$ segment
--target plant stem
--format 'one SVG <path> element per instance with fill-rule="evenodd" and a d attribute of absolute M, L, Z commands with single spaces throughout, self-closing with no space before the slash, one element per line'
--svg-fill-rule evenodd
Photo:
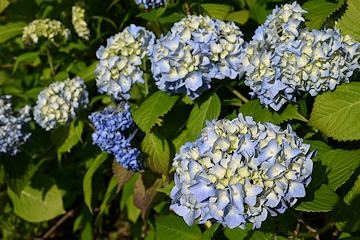
<path fill-rule="evenodd" d="M 118 30 L 118 28 L 115 23 L 115 22 L 108 18 L 104 17 L 96 16 L 91 17 L 95 19 L 100 19 L 100 18 L 108 22 L 113 26 L 116 31 Z"/>
<path fill-rule="evenodd" d="M 249 100 L 236 90 L 235 88 L 228 84 L 225 84 L 225 85 L 230 91 L 244 102 L 245 102 L 245 103 L 249 101 Z"/>
<path fill-rule="evenodd" d="M 50 52 L 47 48 L 47 54 L 46 52 L 47 55 L 50 67 L 52 76 L 55 77 L 55 73 L 53 65 L 51 58 Z"/>
<path fill-rule="evenodd" d="M 189 15 L 191 15 L 190 7 L 187 1 L 188 0 L 184 0 L 186 10 L 186 14 Z"/>
<path fill-rule="evenodd" d="M 333 222 L 332 221 L 328 222 L 325 226 L 318 230 L 315 230 L 315 232 L 308 233 L 300 232 L 297 233 L 288 229 L 280 223 L 277 219 L 273 218 L 271 218 L 277 227 L 283 231 L 286 235 L 302 238 L 311 238 L 320 239 L 319 236 L 320 235 L 324 233 L 328 230 L 333 226 Z"/>

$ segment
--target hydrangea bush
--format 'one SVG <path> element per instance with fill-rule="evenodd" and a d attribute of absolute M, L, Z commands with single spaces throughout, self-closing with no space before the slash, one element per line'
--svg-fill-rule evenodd
<path fill-rule="evenodd" d="M 307 0 L 299 2 L 277 1 L 169 1 L 29 0 L 0 2 L 0 239 L 20 239 L 190 239 L 356 239 L 360 237 L 359 207 L 360 131 L 358 120 L 360 109 L 359 57 L 360 45 L 359 6 L 358 0 L 321 1 Z"/>

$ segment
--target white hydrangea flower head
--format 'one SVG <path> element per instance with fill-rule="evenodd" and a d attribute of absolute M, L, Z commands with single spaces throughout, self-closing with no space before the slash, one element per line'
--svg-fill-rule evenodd
<path fill-rule="evenodd" d="M 31 132 L 28 131 L 31 118 L 30 114 L 31 106 L 27 105 L 13 113 L 13 108 L 11 100 L 12 96 L 10 95 L 6 95 L 4 96 L 0 96 L 0 155 L 6 153 L 12 155 L 16 155 L 20 151 L 20 147 L 27 142 L 31 135 Z"/>
<path fill-rule="evenodd" d="M 244 72 L 241 57 L 244 52 L 245 44 L 242 32 L 233 22 L 226 23 L 220 20 L 212 19 L 208 16 L 193 16 L 189 15 L 173 25 L 169 32 L 164 36 L 157 40 L 156 44 L 153 49 L 150 59 L 152 63 L 152 73 L 158 88 L 169 93 L 181 93 L 189 95 L 190 99 L 195 99 L 204 91 L 210 88 L 211 78 L 223 79 L 227 77 L 234 79 L 242 76 Z"/>
<path fill-rule="evenodd" d="M 37 104 L 34 108 L 34 118 L 37 123 L 43 128 L 47 131 L 54 129 L 62 125 L 67 125 L 75 118 L 76 114 L 82 110 L 87 108 L 87 104 L 89 103 L 88 94 L 85 83 L 80 77 L 75 77 L 77 78 L 69 79 L 69 78 L 62 82 L 55 82 L 49 85 L 49 86 L 39 93 L 38 98 L 36 104 Z"/>
<path fill-rule="evenodd" d="M 29 41 L 29 44 L 31 41 L 37 44 L 40 37 L 43 37 L 49 39 L 47 40 L 55 41 L 55 37 L 57 36 L 61 36 L 67 39 L 69 39 L 71 35 L 70 29 L 66 28 L 65 27 L 60 21 L 56 20 L 52 20 L 48 18 L 44 19 L 37 19 L 33 21 L 27 26 L 24 27 L 23 31 L 22 40 L 25 42 Z"/>
<path fill-rule="evenodd" d="M 348 36 L 342 36 L 339 30 L 326 29 L 319 31 L 314 29 L 310 32 L 307 28 L 299 28 L 301 20 L 303 22 L 301 6 L 292 4 L 286 4 L 281 8 L 276 8 L 275 13 L 282 13 L 277 17 L 269 15 L 268 20 L 256 30 L 252 41 L 248 44 L 245 55 L 243 59 L 243 64 L 246 72 L 245 79 L 245 85 L 249 86 L 253 92 L 249 93 L 253 97 L 257 97 L 264 106 L 269 107 L 277 111 L 289 100 L 296 102 L 296 97 L 302 91 L 309 92 L 311 96 L 315 96 L 319 93 L 328 89 L 333 90 L 337 84 L 348 82 L 353 73 L 359 66 L 358 62 L 360 50 L 359 45 L 354 39 Z M 296 23 L 294 28 L 287 27 L 284 23 L 279 24 L 274 20 L 280 19 L 281 15 L 283 20 L 286 15 L 287 22 L 291 22 L 291 17 L 295 17 Z M 296 11 L 290 11 L 287 9 L 296 9 Z M 293 14 L 285 14 L 289 12 Z"/>
<path fill-rule="evenodd" d="M 90 31 L 85 20 L 85 9 L 84 9 L 79 6 L 72 6 L 72 23 L 76 32 L 78 35 L 80 37 L 86 40 L 89 40 L 90 36 Z"/>
<path fill-rule="evenodd" d="M 97 66 L 94 74 L 97 74 L 96 84 L 100 93 L 106 93 L 114 98 L 119 100 L 124 99 L 129 99 L 130 95 L 129 91 L 134 83 L 144 83 L 144 79 L 142 78 L 143 72 L 139 67 L 142 63 L 142 59 L 147 55 L 151 54 L 151 48 L 155 41 L 155 36 L 153 32 L 147 30 L 143 27 L 139 27 L 133 24 L 130 25 L 121 32 L 107 39 L 107 47 L 102 46 L 97 50 L 96 55 L 100 62 Z"/>
<path fill-rule="evenodd" d="M 294 205 L 298 199 L 305 196 L 305 188 L 310 183 L 313 166 L 312 158 L 316 155 L 316 150 L 310 152 L 310 145 L 304 144 L 302 139 L 298 137 L 289 124 L 286 130 L 270 123 L 256 123 L 252 117 L 244 117 L 241 113 L 233 120 L 226 119 L 207 121 L 206 126 L 201 132 L 201 136 L 193 142 L 188 142 L 180 148 L 180 153 L 176 154 L 173 165 L 176 169 L 175 176 L 175 185 L 171 192 L 172 203 L 170 207 L 174 212 L 183 217 L 187 224 L 192 225 L 197 218 L 199 223 L 204 223 L 208 220 L 218 222 L 229 228 L 239 227 L 245 229 L 245 223 L 253 223 L 253 228 L 259 228 L 268 215 L 274 216 L 285 211 L 290 206 Z"/>

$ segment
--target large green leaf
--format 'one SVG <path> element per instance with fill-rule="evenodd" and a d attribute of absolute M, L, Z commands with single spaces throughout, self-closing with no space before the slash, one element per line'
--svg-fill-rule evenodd
<path fill-rule="evenodd" d="M 286 108 L 284 108 L 280 111 L 276 112 L 261 105 L 260 100 L 258 99 L 257 99 L 249 101 L 242 106 L 240 107 L 239 112 L 243 113 L 244 116 L 252 116 L 254 120 L 254 121 L 259 122 L 257 121 L 264 122 L 269 122 L 274 124 L 277 125 L 285 121 L 295 119 L 307 122 L 307 119 L 302 116 L 298 111 L 298 105 L 293 103 L 291 103 L 287 104 Z"/>
<path fill-rule="evenodd" d="M 227 21 L 233 21 L 237 23 L 242 24 L 242 25 L 246 23 L 250 17 L 250 11 L 248 10 L 239 10 L 241 11 L 237 11 L 229 13 L 224 20 Z"/>
<path fill-rule="evenodd" d="M 306 19 L 305 24 L 310 30 L 315 29 L 320 29 L 323 24 L 330 15 L 334 12 L 339 9 L 344 2 L 344 0 L 340 0 L 336 3 L 324 0 L 310 0 L 305 3 L 302 7 L 304 9 L 309 12 L 308 13 L 304 15 Z"/>
<path fill-rule="evenodd" d="M 19 198 L 9 187 L 7 192 L 13 203 L 14 207 L 14 212 L 20 217 L 29 222 L 38 222 L 47 221 L 65 213 L 66 213 L 64 209 L 63 204 L 62 196 L 57 186 L 54 182 L 52 178 L 46 175 L 40 176 L 34 176 L 31 180 L 31 184 L 25 186 L 21 193 Z"/>
<path fill-rule="evenodd" d="M 360 41 L 360 24 L 359 26 L 360 18 L 360 1 L 356 0 L 348 0 L 346 2 L 348 6 L 347 9 L 340 19 L 338 20 L 337 24 L 337 28 L 341 29 L 341 34 L 345 35 L 349 34 L 350 36 L 354 37 L 356 41 Z"/>
<path fill-rule="evenodd" d="M 9 22 L 4 25 L 1 25 L 0 28 L 0 43 L 3 43 L 12 38 L 17 36 L 22 35 L 23 29 L 23 28 L 28 24 L 22 21 L 18 21 L 20 22 Z"/>
<path fill-rule="evenodd" d="M 206 3 L 200 5 L 202 8 L 210 14 L 210 17 L 221 20 L 225 20 L 226 17 L 229 13 L 232 7 L 227 5 L 221 4 Z"/>
<path fill-rule="evenodd" d="M 331 189 L 335 190 L 345 183 L 350 177 L 354 172 L 356 168 L 360 166 L 360 150 L 351 150 L 353 151 L 337 149 L 335 150 L 329 150 L 322 153 L 318 161 L 321 162 L 321 165 L 317 164 L 314 165 L 314 170 L 312 183 L 309 187 L 316 189 L 322 184 L 327 184 Z"/>
<path fill-rule="evenodd" d="M 155 124 L 159 117 L 163 117 L 174 105 L 177 100 L 179 99 L 179 95 L 168 95 L 163 91 L 159 90 L 153 94 L 149 97 L 141 104 L 139 108 L 133 111 L 132 115 L 135 122 L 144 132 L 148 133 Z"/>
<path fill-rule="evenodd" d="M 195 224 L 193 226 L 189 227 L 184 221 L 181 217 L 173 215 L 167 215 L 169 216 L 160 217 L 155 220 L 156 234 L 156 238 L 159 240 L 169 240 L 167 239 L 176 240 L 200 240 L 201 238 L 201 231 L 199 227 Z"/>
<path fill-rule="evenodd" d="M 329 212 L 334 209 L 341 203 L 343 203 L 340 197 L 327 185 L 323 184 L 318 190 L 314 192 L 314 194 L 313 199 L 306 201 L 302 201 L 300 205 L 296 207 L 296 210 L 300 211 L 309 212 Z"/>
<path fill-rule="evenodd" d="M 180 147 L 186 143 L 187 142 L 191 142 L 196 139 L 194 138 L 192 138 L 189 133 L 189 130 L 185 129 L 173 140 L 173 143 L 175 148 L 175 152 L 178 153 L 179 153 L 180 149 Z"/>
<path fill-rule="evenodd" d="M 190 114 L 187 125 L 188 132 L 191 137 L 191 138 L 195 139 L 196 138 L 196 134 L 201 134 L 201 130 L 206 126 L 206 120 L 213 121 L 211 120 L 216 119 L 219 117 L 221 109 L 221 103 L 219 98 L 215 93 L 212 95 L 205 101 L 199 105 L 199 103 L 195 104 L 195 105 L 191 111 Z"/>
<path fill-rule="evenodd" d="M 91 207 L 92 193 L 92 180 L 93 176 L 96 171 L 107 158 L 108 157 L 108 153 L 104 151 L 100 153 L 91 164 L 89 168 L 86 172 L 83 180 L 83 184 L 84 200 L 85 203 L 88 207 L 91 214 L 93 214 L 92 205 Z"/>
<path fill-rule="evenodd" d="M 360 140 L 360 126 L 359 122 L 360 110 L 360 82 L 351 82 L 353 83 L 343 84 L 339 86 L 333 91 L 328 91 L 316 97 L 314 105 L 308 125 L 316 127 L 318 129 L 326 135 L 340 141 L 355 140 Z"/>
<path fill-rule="evenodd" d="M 142 142 L 142 152 L 147 154 L 149 156 L 146 160 L 146 165 L 151 169 L 156 172 L 164 174 L 166 176 L 168 176 L 168 173 L 170 161 L 170 150 L 169 145 L 167 141 L 163 136 L 155 134 L 156 133 L 148 133 Z"/>

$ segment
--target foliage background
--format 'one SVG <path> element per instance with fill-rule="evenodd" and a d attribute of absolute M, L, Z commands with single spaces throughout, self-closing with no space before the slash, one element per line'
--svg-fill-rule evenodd
<path fill-rule="evenodd" d="M 184 96 L 169 95 L 157 89 L 150 74 L 144 73 L 145 85 L 134 85 L 131 91 L 130 104 L 135 122 L 143 132 L 137 135 L 137 147 L 142 151 L 148 167 L 145 171 L 137 173 L 129 172 L 117 164 L 112 157 L 92 144 L 91 134 L 92 130 L 87 115 L 112 104 L 111 97 L 97 93 L 94 71 L 97 63 L 95 52 L 106 40 L 132 23 L 152 31 L 159 37 L 167 32 L 174 23 L 185 17 L 186 13 L 208 15 L 224 21 L 233 21 L 240 26 L 246 41 L 250 41 L 255 29 L 264 22 L 275 6 L 290 2 L 274 0 L 225 0 L 220 3 L 215 1 L 171 1 L 168 5 L 149 11 L 132 1 L 109 1 L 93 0 L 85 1 L 86 17 L 91 33 L 91 41 L 85 41 L 77 37 L 71 23 L 71 8 L 75 1 L 67 0 L 0 0 L 0 95 L 13 95 L 15 110 L 27 105 L 34 106 L 39 92 L 53 82 L 79 76 L 84 79 L 90 94 L 90 109 L 79 116 L 67 127 L 63 126 L 48 133 L 32 121 L 31 126 L 32 138 L 16 156 L 0 155 L 0 226 L 2 239 L 153 239 L 243 239 L 284 239 L 292 234 L 299 239 L 317 237 L 316 229 L 323 239 L 360 239 L 360 194 L 360 130 L 360 85 L 358 77 L 352 76 L 351 83 L 338 86 L 333 92 L 329 91 L 314 98 L 306 94 L 296 103 L 289 104 L 279 112 L 273 112 L 261 106 L 258 100 L 245 101 L 234 94 L 234 89 L 250 100 L 249 89 L 242 80 L 231 80 L 213 81 L 211 89 L 194 101 Z M 239 112 L 253 116 L 255 121 L 270 122 L 284 127 L 289 123 L 312 149 L 319 149 L 314 161 L 313 180 L 307 190 L 307 196 L 294 206 L 275 219 L 267 219 L 259 230 L 251 231 L 251 224 L 247 224 L 248 230 L 225 229 L 220 224 L 187 226 L 182 219 L 169 210 L 170 201 L 169 193 L 174 184 L 171 163 L 176 152 L 185 142 L 194 140 L 204 126 L 206 119 L 234 118 Z M 360 42 L 360 2 L 356 0 L 312 0 L 297 2 L 310 13 L 305 15 L 306 24 L 309 28 L 321 29 L 325 26 L 332 26 L 336 20 L 343 35 L 349 34 Z M 36 45 L 25 45 L 21 38 L 23 27 L 33 20 L 46 18 L 57 19 L 72 31 L 72 40 L 54 45 L 45 40 Z M 150 72 L 150 63 L 145 60 L 141 69 Z"/>

